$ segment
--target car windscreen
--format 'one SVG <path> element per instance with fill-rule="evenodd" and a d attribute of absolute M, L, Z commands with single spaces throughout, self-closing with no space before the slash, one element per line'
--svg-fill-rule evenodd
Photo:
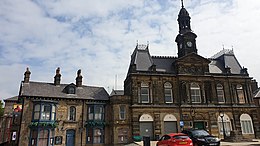
<path fill-rule="evenodd" d="M 203 130 L 194 130 L 193 132 L 192 130 L 192 135 L 195 137 L 208 136 L 210 135 L 207 131 Z"/>
<path fill-rule="evenodd" d="M 177 135 L 172 137 L 175 139 L 188 139 L 189 137 L 185 135 Z"/>

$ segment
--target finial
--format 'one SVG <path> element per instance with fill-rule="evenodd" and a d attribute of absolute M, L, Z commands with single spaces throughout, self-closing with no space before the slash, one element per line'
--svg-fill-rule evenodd
<path fill-rule="evenodd" d="M 233 44 L 232 46 L 232 52 L 233 50 Z"/>
<path fill-rule="evenodd" d="M 136 40 L 137 44 L 138 46 L 138 40 Z"/>
<path fill-rule="evenodd" d="M 183 9 L 184 7 L 183 0 L 181 0 L 182 6 Z"/>
<path fill-rule="evenodd" d="M 224 51 L 224 44 L 222 44 L 223 48 Z"/>

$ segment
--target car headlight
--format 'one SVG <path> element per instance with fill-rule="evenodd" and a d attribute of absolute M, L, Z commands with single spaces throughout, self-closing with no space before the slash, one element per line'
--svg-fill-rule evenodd
<path fill-rule="evenodd" d="M 196 139 L 199 141 L 205 141 L 205 139 L 201 138 Z"/>

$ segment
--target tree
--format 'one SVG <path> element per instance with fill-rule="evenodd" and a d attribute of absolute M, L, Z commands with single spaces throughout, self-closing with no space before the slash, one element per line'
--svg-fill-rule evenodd
<path fill-rule="evenodd" d="M 1 99 L 0 101 L 0 117 L 3 116 L 4 112 L 3 103 Z"/>

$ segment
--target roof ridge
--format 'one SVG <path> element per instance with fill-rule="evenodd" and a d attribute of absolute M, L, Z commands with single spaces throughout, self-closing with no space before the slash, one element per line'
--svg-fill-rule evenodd
<path fill-rule="evenodd" d="M 178 57 L 172 56 L 150 56 L 153 58 L 176 58 Z"/>

